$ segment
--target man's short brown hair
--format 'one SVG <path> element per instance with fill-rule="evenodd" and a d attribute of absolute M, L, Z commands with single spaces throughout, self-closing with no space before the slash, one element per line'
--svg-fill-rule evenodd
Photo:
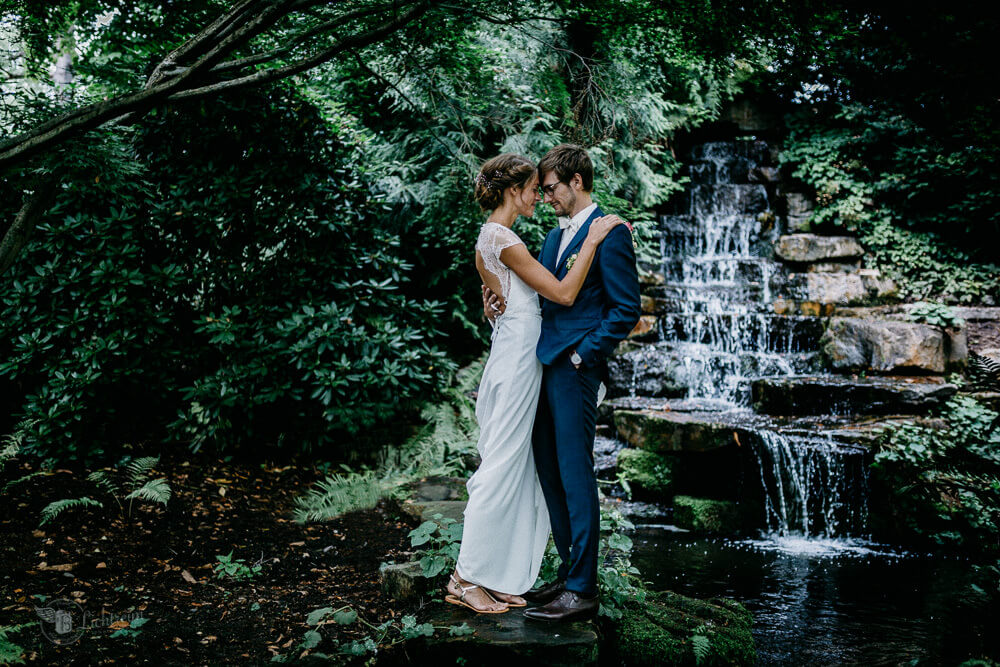
<path fill-rule="evenodd" d="M 550 150 L 538 164 L 539 181 L 543 181 L 547 172 L 553 171 L 561 182 L 568 183 L 577 172 L 581 175 L 583 191 L 591 192 L 593 188 L 593 164 L 589 156 L 583 147 L 575 144 L 560 144 Z"/>

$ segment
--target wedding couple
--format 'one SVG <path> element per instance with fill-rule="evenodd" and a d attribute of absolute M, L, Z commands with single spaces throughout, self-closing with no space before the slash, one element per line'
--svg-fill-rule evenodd
<path fill-rule="evenodd" d="M 484 310 L 496 309 L 491 349 L 479 389 L 476 412 L 481 432 L 477 447 L 483 461 L 466 486 L 469 492 L 460 554 L 448 584 L 446 600 L 481 613 L 504 613 L 510 608 L 539 604 L 523 613 L 535 620 L 559 621 L 595 616 L 599 606 L 597 579 L 600 518 L 593 454 L 598 396 L 608 354 L 630 333 L 640 317 L 640 299 L 636 260 L 629 226 L 617 216 L 607 216 L 592 202 L 593 164 L 580 146 L 565 144 L 555 147 L 535 166 L 527 157 L 505 153 L 484 163 L 476 180 L 474 197 L 489 215 L 476 242 L 476 265 L 484 284 Z M 549 232 L 536 261 L 512 228 L 519 215 L 530 217 L 540 199 L 539 189 L 560 220 L 560 225 Z M 539 573 L 550 530 L 561 560 L 555 582 L 529 591 Z"/>

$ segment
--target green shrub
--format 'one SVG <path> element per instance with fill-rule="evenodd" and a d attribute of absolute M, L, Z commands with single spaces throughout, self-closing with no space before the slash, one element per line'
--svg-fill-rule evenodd
<path fill-rule="evenodd" d="M 399 292 L 411 269 L 397 238 L 384 224 L 385 207 L 374 198 L 351 162 L 355 149 L 316 109 L 286 88 L 275 87 L 262 96 L 231 97 L 214 103 L 181 105 L 153 115 L 135 138 L 135 154 L 123 148 L 94 158 L 87 177 L 70 181 L 40 226 L 24 256 L 0 289 L 0 379 L 16 383 L 23 391 L 17 414 L 31 423 L 26 441 L 32 451 L 68 458 L 97 456 L 127 440 L 180 440 L 195 448 L 274 443 L 301 448 L 359 449 L 382 436 L 383 427 L 424 402 L 454 366 L 433 342 L 442 306 L 431 300 L 406 298 Z"/>
<path fill-rule="evenodd" d="M 991 552 L 1000 551 L 1000 430 L 991 427 L 998 415 L 968 396 L 959 396 L 949 401 L 940 413 L 946 425 L 942 427 L 923 426 L 910 422 L 883 430 L 873 466 L 876 476 L 892 493 L 891 508 L 898 527 L 913 535 L 945 545 L 960 546 Z"/>

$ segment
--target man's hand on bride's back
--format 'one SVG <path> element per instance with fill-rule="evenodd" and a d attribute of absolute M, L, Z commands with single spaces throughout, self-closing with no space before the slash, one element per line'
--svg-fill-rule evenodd
<path fill-rule="evenodd" d="M 613 228 L 621 224 L 626 226 L 631 231 L 632 227 L 628 222 L 615 215 L 607 215 L 595 219 L 591 224 L 588 233 L 588 238 L 598 243 L 602 241 Z"/>
<path fill-rule="evenodd" d="M 482 288 L 484 315 L 488 320 L 493 321 L 498 316 L 504 313 L 506 306 L 499 297 L 484 284 Z"/>

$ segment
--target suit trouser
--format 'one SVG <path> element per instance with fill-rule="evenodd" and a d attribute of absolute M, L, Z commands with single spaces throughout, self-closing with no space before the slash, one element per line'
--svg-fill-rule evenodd
<path fill-rule="evenodd" d="M 533 450 L 536 468 L 549 513 L 554 542 L 562 561 L 557 576 L 565 580 L 567 589 L 588 597 L 597 594 L 597 573 L 600 532 L 600 515 L 596 477 L 594 471 L 593 455 L 597 410 L 597 395 L 602 373 L 600 369 L 583 367 L 579 371 L 569 362 L 568 354 L 564 354 L 552 365 L 544 365 L 541 392 L 533 433 Z"/>

